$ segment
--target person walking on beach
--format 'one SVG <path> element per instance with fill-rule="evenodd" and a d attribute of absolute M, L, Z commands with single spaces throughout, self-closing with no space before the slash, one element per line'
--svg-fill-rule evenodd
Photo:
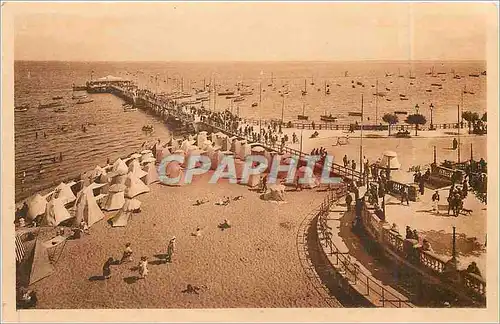
<path fill-rule="evenodd" d="M 127 262 L 131 262 L 132 260 L 132 254 L 133 252 L 131 248 L 131 243 L 126 243 L 122 258 L 120 262 L 121 263 Z"/>
<path fill-rule="evenodd" d="M 174 252 L 175 252 L 176 239 L 175 235 L 169 242 L 167 249 L 167 262 L 172 262 Z"/>
<path fill-rule="evenodd" d="M 401 204 L 403 204 L 405 200 L 407 205 L 408 206 L 409 206 L 408 189 L 408 187 L 407 186 L 403 186 L 401 190 Z"/>
<path fill-rule="evenodd" d="M 112 257 L 109 257 L 105 263 L 104 262 L 103 269 L 103 278 L 105 279 L 109 279 L 111 276 L 111 271 L 110 267 L 114 260 Z"/>
<path fill-rule="evenodd" d="M 145 279 L 148 274 L 149 271 L 147 267 L 148 265 L 147 257 L 146 256 L 142 256 L 138 266 L 139 270 L 139 275 L 141 279 Z"/>
<path fill-rule="evenodd" d="M 433 212 L 437 212 L 435 213 L 439 214 L 439 211 L 438 206 L 440 198 L 438 190 L 436 190 L 434 194 L 432 196 L 432 202 L 433 208 L 432 206 Z"/>

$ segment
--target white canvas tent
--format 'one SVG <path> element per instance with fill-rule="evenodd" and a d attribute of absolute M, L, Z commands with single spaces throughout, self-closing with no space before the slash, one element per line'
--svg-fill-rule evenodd
<path fill-rule="evenodd" d="M 113 185 L 109 188 L 108 195 L 105 199 L 103 203 L 103 208 L 101 209 L 108 211 L 117 210 L 123 207 L 125 200 L 124 192 L 126 188 L 126 186 L 122 184 L 117 184 Z"/>
<path fill-rule="evenodd" d="M 153 162 L 149 162 L 151 163 L 146 164 L 145 168 L 146 176 L 143 177 L 143 182 L 147 185 L 151 184 L 152 183 L 157 182 L 159 181 L 159 177 L 157 169 L 154 163 Z"/>
<path fill-rule="evenodd" d="M 131 172 L 129 172 L 126 179 L 125 184 L 126 185 L 125 196 L 128 198 L 132 198 L 140 194 L 145 193 L 150 191 L 149 187 L 145 184 Z"/>
<path fill-rule="evenodd" d="M 75 205 L 75 224 L 79 225 L 82 220 L 86 220 L 85 221 L 89 227 L 104 218 L 104 214 L 99 207 L 95 198 L 93 194 L 93 190 L 91 186 L 87 186 L 78 193 L 77 198 Z"/>
<path fill-rule="evenodd" d="M 126 164 L 122 159 L 118 158 L 114 163 L 112 168 L 112 172 L 116 175 L 122 175 L 127 174 L 128 170 L 128 168 Z"/>
<path fill-rule="evenodd" d="M 46 209 L 47 201 L 44 197 L 37 193 L 31 197 L 27 200 L 28 210 L 27 215 L 28 219 L 33 220 L 38 216 L 44 214 Z"/>
<path fill-rule="evenodd" d="M 128 170 L 128 173 L 131 173 L 136 177 L 140 179 L 141 178 L 148 174 L 147 173 L 143 171 L 139 162 L 137 159 L 135 159 L 130 162 Z"/>
<path fill-rule="evenodd" d="M 55 194 L 47 204 L 45 214 L 42 220 L 42 225 L 53 226 L 57 226 L 62 222 L 71 218 L 72 217 L 69 212 L 66 208 L 63 200 L 55 197 Z"/>
<path fill-rule="evenodd" d="M 61 200 L 63 204 L 64 205 L 65 205 L 72 202 L 76 200 L 76 197 L 73 192 L 70 186 L 69 185 L 62 182 L 56 187 L 54 191 L 57 198 Z"/>
<path fill-rule="evenodd" d="M 131 212 L 120 209 L 115 216 L 113 216 L 110 220 L 112 227 L 125 227 L 128 223 L 129 218 L 130 220 Z"/>

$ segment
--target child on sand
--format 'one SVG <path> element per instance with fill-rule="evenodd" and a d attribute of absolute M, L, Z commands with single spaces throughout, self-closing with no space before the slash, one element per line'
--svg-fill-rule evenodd
<path fill-rule="evenodd" d="M 131 243 L 126 243 L 122 258 L 120 262 L 121 263 L 127 262 L 131 262 L 132 260 L 132 254 L 133 252 L 131 248 Z"/>
<path fill-rule="evenodd" d="M 147 267 L 148 264 L 147 257 L 143 256 L 142 258 L 141 256 L 141 260 L 138 267 L 139 267 L 139 272 L 140 278 L 145 279 L 149 271 Z"/>
<path fill-rule="evenodd" d="M 109 257 L 108 259 L 103 266 L 103 276 L 105 279 L 109 279 L 111 276 L 111 272 L 110 267 L 111 265 L 114 261 L 112 257 Z"/>
<path fill-rule="evenodd" d="M 167 262 L 172 262 L 173 255 L 175 251 L 176 237 L 174 236 L 169 242 L 167 249 Z"/>

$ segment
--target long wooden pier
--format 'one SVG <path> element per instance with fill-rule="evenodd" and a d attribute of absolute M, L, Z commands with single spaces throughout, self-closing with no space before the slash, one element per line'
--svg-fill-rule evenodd
<path fill-rule="evenodd" d="M 173 100 L 166 97 L 159 97 L 146 90 L 142 90 L 137 88 L 131 88 L 127 89 L 112 84 L 109 88 L 109 92 L 116 95 L 121 98 L 126 102 L 143 109 L 152 111 L 156 115 L 165 120 L 170 116 L 185 122 L 197 123 L 206 129 L 221 132 L 229 136 L 247 140 L 250 143 L 254 143 L 253 139 L 242 134 L 237 134 L 223 125 L 211 123 L 205 117 L 195 121 L 194 116 L 188 114 L 182 113 L 182 108 Z M 361 172 L 333 162 L 330 169 L 333 174 L 352 181 L 357 181 L 363 184 L 364 178 Z M 297 156 L 306 158 L 310 155 L 300 151 L 283 145 L 268 143 L 266 144 L 258 143 L 270 151 L 282 153 L 286 153 Z"/>

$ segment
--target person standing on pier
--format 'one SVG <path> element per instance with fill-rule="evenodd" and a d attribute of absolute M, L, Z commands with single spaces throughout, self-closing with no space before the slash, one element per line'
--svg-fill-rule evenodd
<path fill-rule="evenodd" d="M 436 190 L 434 194 L 433 193 L 432 198 L 433 212 L 437 212 L 435 213 L 439 214 L 439 210 L 438 206 L 440 198 L 438 190 Z"/>
<path fill-rule="evenodd" d="M 405 200 L 408 207 L 409 205 L 408 190 L 408 186 L 403 186 L 401 189 L 401 204 L 403 204 Z"/>
<path fill-rule="evenodd" d="M 353 199 L 352 195 L 349 192 L 346 196 L 345 201 L 346 201 L 347 211 L 350 212 L 351 210 L 351 206 Z"/>

